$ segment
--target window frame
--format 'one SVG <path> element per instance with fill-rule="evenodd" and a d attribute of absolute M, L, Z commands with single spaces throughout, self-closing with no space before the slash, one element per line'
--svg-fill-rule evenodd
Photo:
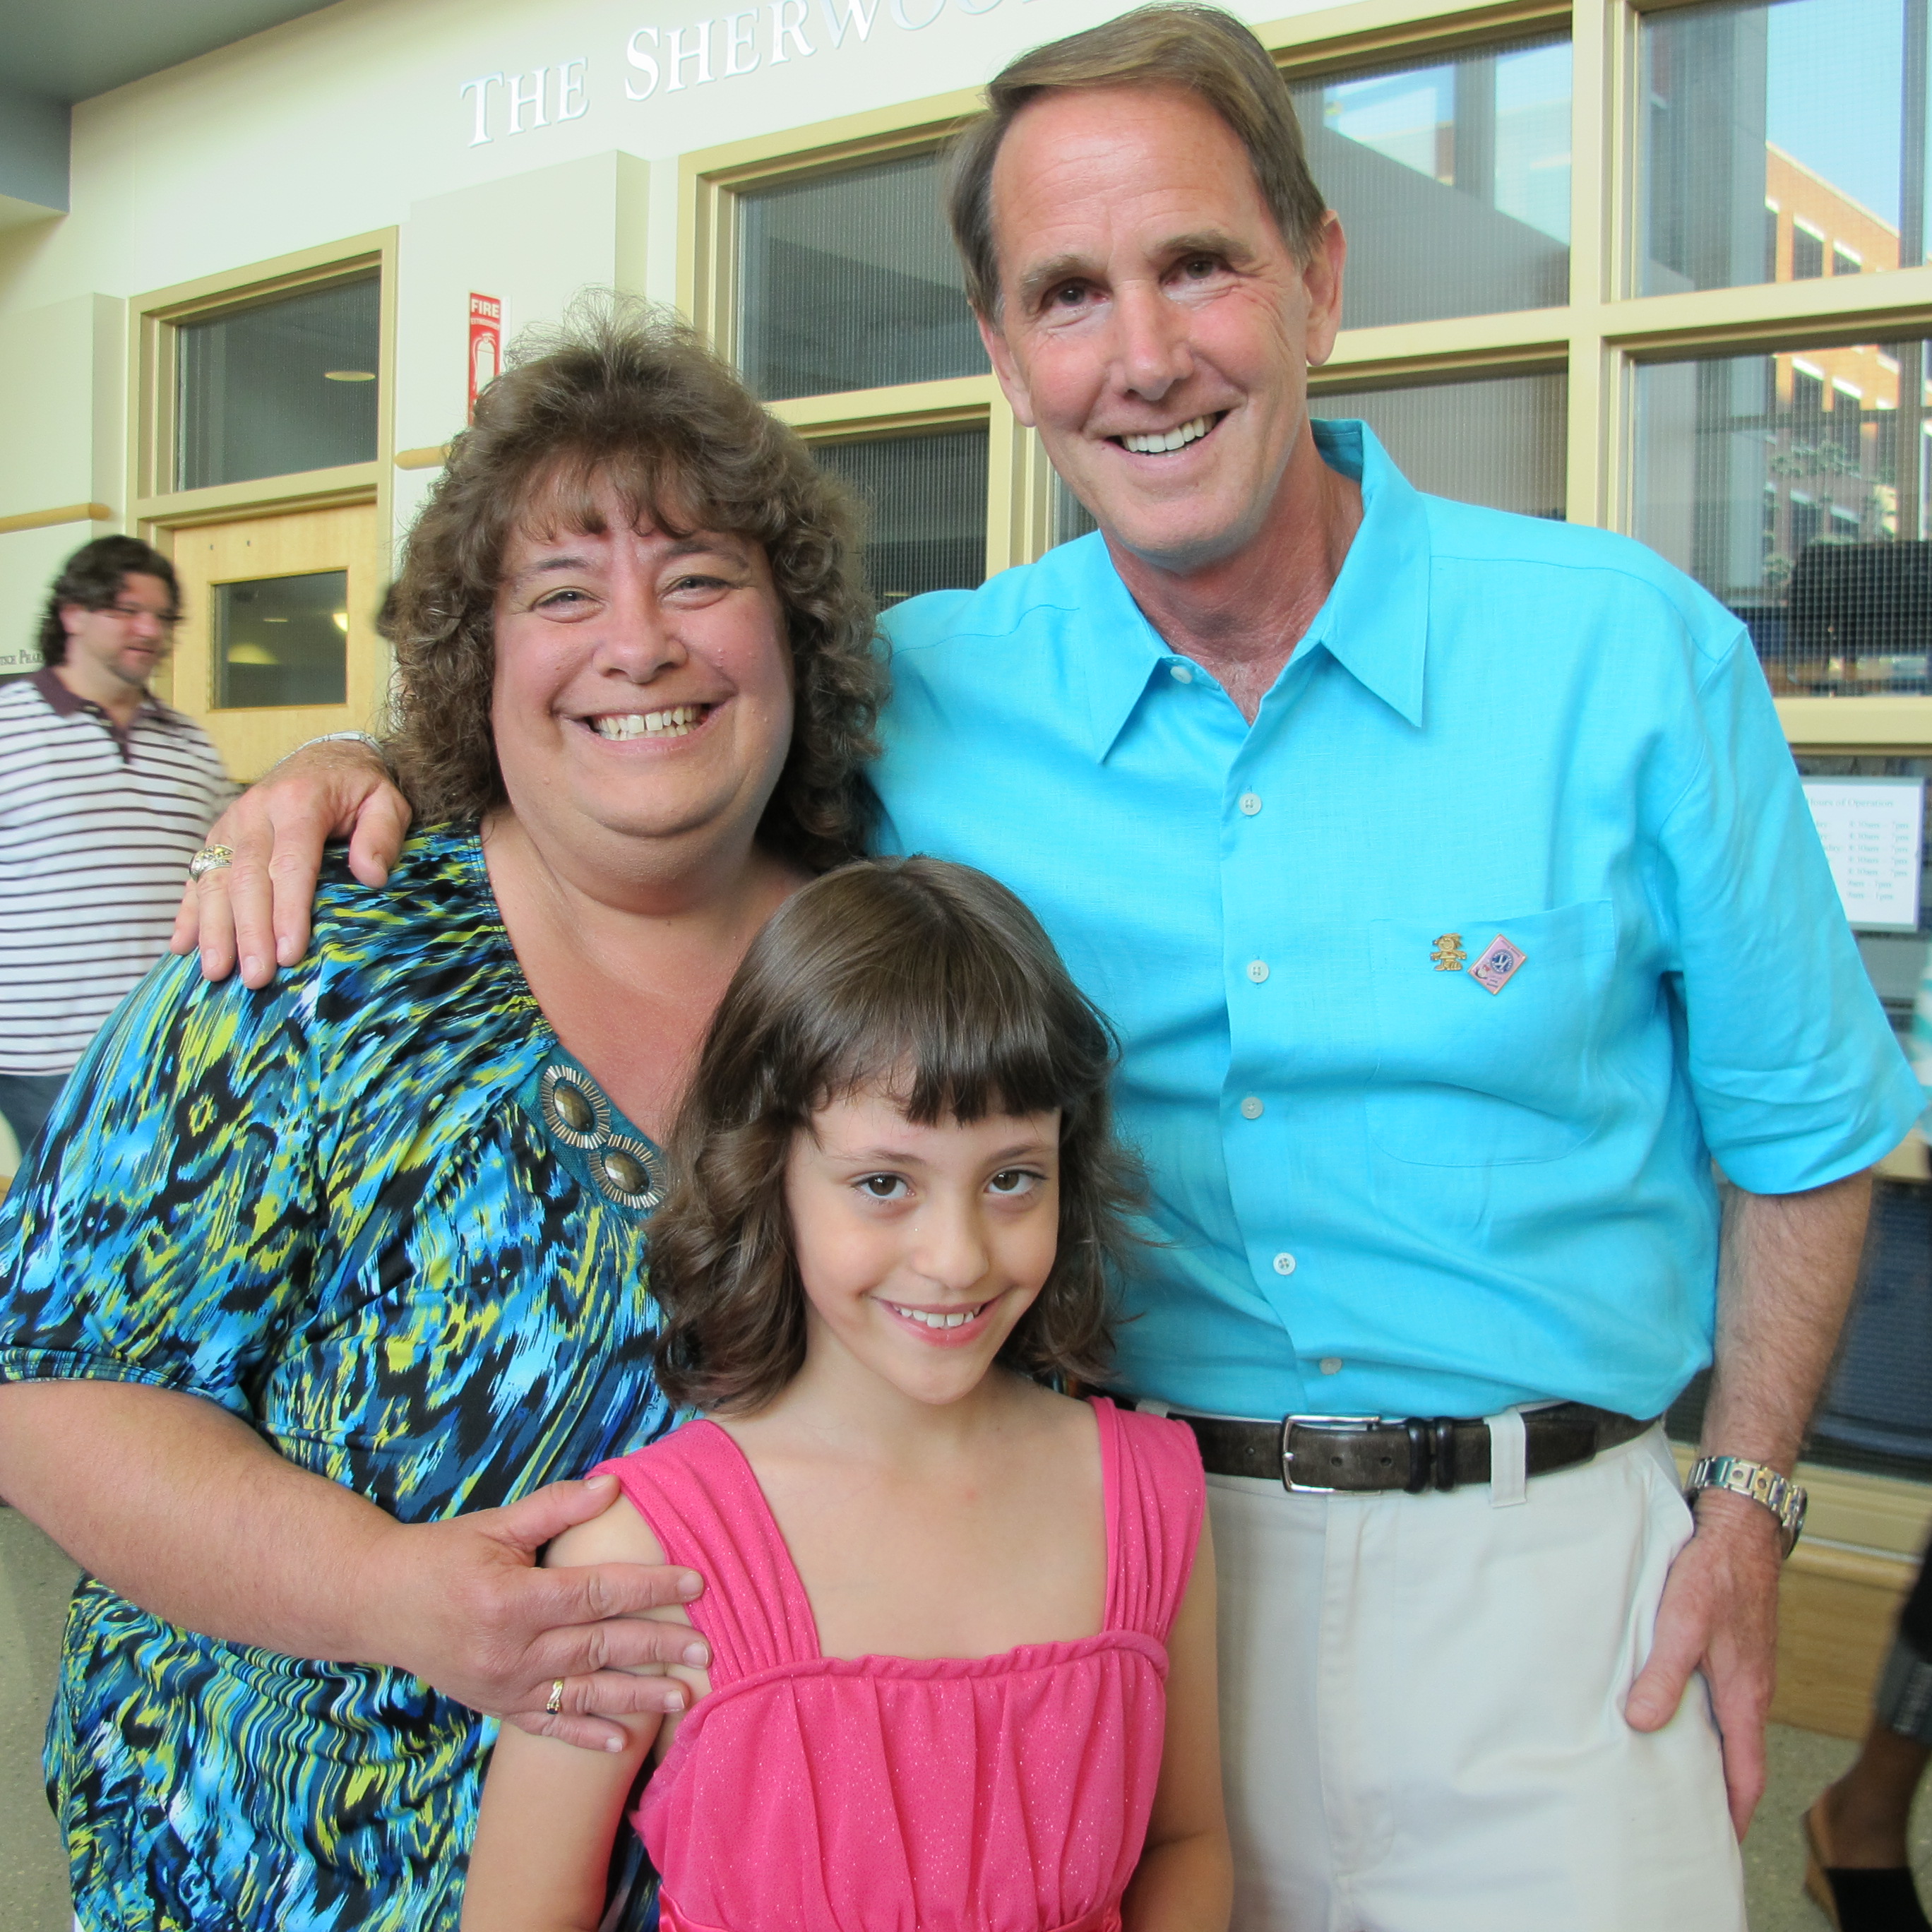
<path fill-rule="evenodd" d="M 856 166 L 932 152 L 980 108 L 980 91 L 970 88 L 685 154 L 680 161 L 678 304 L 710 344 L 736 362 L 737 198 L 748 191 L 841 172 Z M 982 423 L 988 437 L 986 575 L 1038 556 L 1049 546 L 1052 478 L 1036 435 L 1019 425 L 994 376 L 990 374 L 776 400 L 767 406 L 811 442 L 844 442 Z"/>
<path fill-rule="evenodd" d="M 130 523 L 148 541 L 158 532 L 275 509 L 375 502 L 380 524 L 386 518 L 393 454 L 397 231 L 392 227 L 133 297 L 130 302 L 130 406 L 128 488 Z M 188 490 L 173 488 L 178 329 L 286 296 L 366 275 L 373 269 L 380 278 L 377 442 L 375 455 L 366 462 Z"/>
<path fill-rule="evenodd" d="M 292 511 L 372 505 L 379 533 L 391 528 L 395 458 L 393 430 L 396 367 L 397 230 L 392 226 L 134 296 L 129 302 L 126 524 L 130 532 L 172 556 L 176 533 L 202 525 Z M 173 488 L 178 329 L 185 324 L 207 320 L 281 296 L 364 275 L 374 269 L 380 280 L 376 451 L 369 461 L 184 490 Z M 374 688 L 386 689 L 392 668 L 392 653 L 379 637 Z M 156 676 L 160 694 L 172 698 L 174 668 L 170 662 Z"/>

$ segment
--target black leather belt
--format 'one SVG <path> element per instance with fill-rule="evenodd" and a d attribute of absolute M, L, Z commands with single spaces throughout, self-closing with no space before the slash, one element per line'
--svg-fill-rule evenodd
<path fill-rule="evenodd" d="M 1490 1432 L 1481 1418 L 1418 1418 L 1401 1419 L 1292 1414 L 1279 1422 L 1229 1421 L 1170 1409 L 1165 1412 L 1194 1431 L 1208 1473 L 1280 1480 L 1290 1491 L 1317 1493 L 1444 1491 L 1490 1481 Z M 1634 1439 L 1654 1424 L 1577 1402 L 1564 1402 L 1524 1412 L 1526 1474 L 1536 1476 L 1587 1463 L 1599 1452 Z"/>

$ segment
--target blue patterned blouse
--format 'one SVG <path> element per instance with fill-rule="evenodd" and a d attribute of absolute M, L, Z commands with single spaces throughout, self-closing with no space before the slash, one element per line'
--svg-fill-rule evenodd
<path fill-rule="evenodd" d="M 502 1504 L 653 1439 L 670 1419 L 652 1381 L 644 1240 L 658 1159 L 560 1048 L 527 988 L 500 921 L 474 831 L 444 826 L 412 838 L 387 890 L 362 888 L 338 859 L 325 876 L 310 954 L 264 992 L 202 983 L 192 959 L 164 962 L 118 1010 L 78 1070 L 0 1216 L 0 1378 L 90 1378 L 144 1383 L 219 1402 L 300 1466 L 346 1485 L 408 1522 Z M 463 1864 L 491 1726 L 414 1679 L 387 1669 L 304 1661 L 183 1631 L 86 1577 L 74 1598 L 46 1760 L 50 1795 L 68 1837 L 76 1908 L 83 1927 L 311 1932 L 457 1928 Z"/>

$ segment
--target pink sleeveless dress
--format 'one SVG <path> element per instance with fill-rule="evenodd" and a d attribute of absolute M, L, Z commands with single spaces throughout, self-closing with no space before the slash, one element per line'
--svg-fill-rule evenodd
<path fill-rule="evenodd" d="M 752 1472 L 728 1434 L 697 1421 L 630 1456 L 607 1465 L 673 1561 L 701 1571 L 707 1587 L 689 1612 L 712 1651 L 710 1692 L 686 1718 L 633 1818 L 662 1880 L 663 1932 L 1113 1932 L 1144 1839 L 1163 1745 L 1167 1636 L 1184 1594 L 1198 1538 L 1205 1490 L 1195 1438 L 1182 1424 L 1116 1408 L 1096 1400 L 1108 1532 L 1106 1613 L 1099 1635 L 972 1659 L 825 1658 L 802 1586 Z"/>

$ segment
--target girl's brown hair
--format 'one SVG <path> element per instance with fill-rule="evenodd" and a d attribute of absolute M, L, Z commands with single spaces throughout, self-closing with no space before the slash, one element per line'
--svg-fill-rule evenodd
<path fill-rule="evenodd" d="M 560 328 L 525 332 L 513 349 L 510 367 L 478 398 L 473 425 L 455 439 L 436 488 L 407 538 L 402 568 L 378 623 L 394 646 L 398 673 L 388 752 L 418 820 L 476 819 L 505 801 L 491 728 L 494 604 L 508 542 L 520 527 L 602 531 L 598 487 L 611 487 L 627 514 L 679 534 L 703 528 L 753 538 L 764 548 L 785 620 L 796 685 L 791 749 L 759 829 L 766 848 L 816 871 L 862 854 L 876 806 L 863 773 L 886 687 L 852 496 L 684 324 L 617 296 L 580 297 Z"/>
<path fill-rule="evenodd" d="M 826 1105 L 882 1084 L 914 1123 L 1060 1112 L 1058 1249 L 1049 1278 L 1002 1348 L 1000 1361 L 1033 1376 L 1098 1380 L 1110 1358 L 1112 1274 L 1132 1245 L 1123 1216 L 1141 1199 L 1140 1168 L 1112 1137 L 1108 1084 L 1115 1046 L 1106 1021 L 1076 988 L 1040 923 L 1011 892 L 981 872 L 928 857 L 851 864 L 812 882 L 783 906 L 751 946 L 713 1020 L 672 1142 L 680 1178 L 651 1227 L 651 1285 L 663 1316 L 656 1350 L 661 1384 L 673 1401 L 717 1412 L 762 1406 L 798 1372 L 805 1357 L 805 1309 L 783 1193 L 792 1140 Z"/>

